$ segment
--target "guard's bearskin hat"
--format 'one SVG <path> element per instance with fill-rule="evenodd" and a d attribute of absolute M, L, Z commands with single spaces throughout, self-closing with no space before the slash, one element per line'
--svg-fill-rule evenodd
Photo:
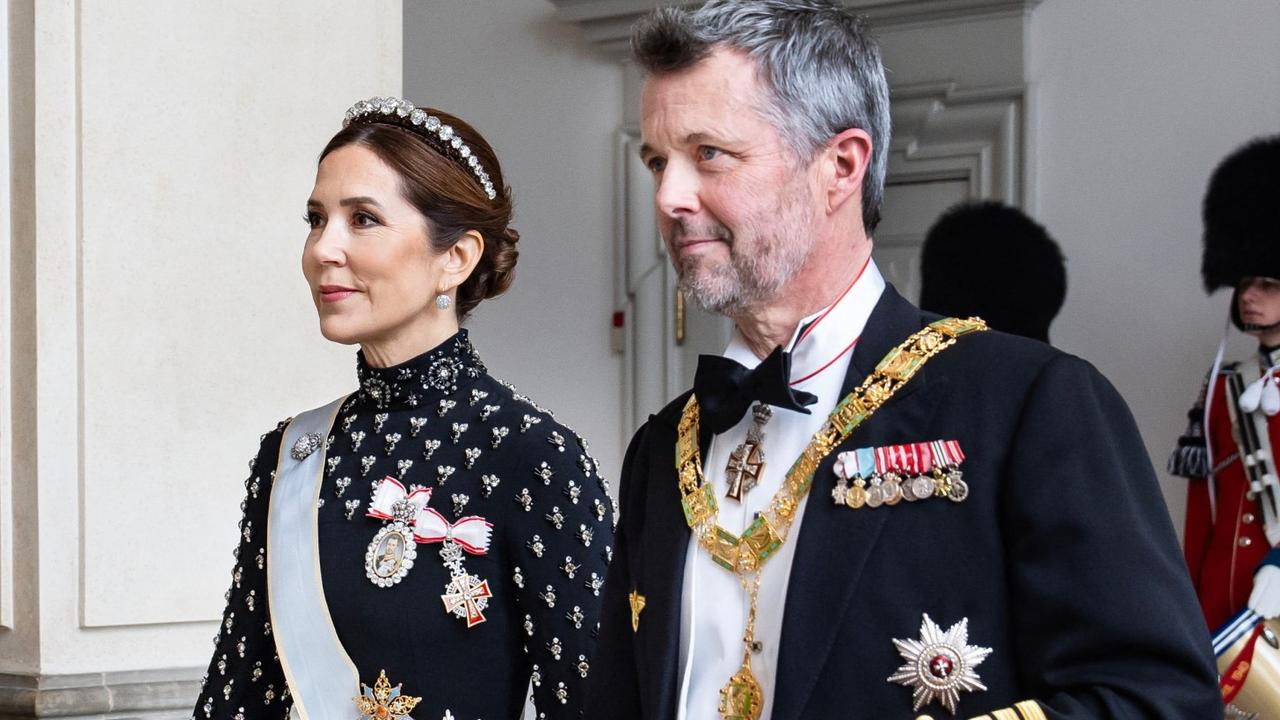
<path fill-rule="evenodd" d="M 956 317 L 981 316 L 995 329 L 1048 342 L 1049 326 L 1063 304 L 1066 292 L 1065 264 L 1061 251 L 1044 228 L 1018 209 L 996 202 L 961 203 L 945 212 L 928 231 L 923 248 L 921 265 L 922 279 L 920 306 L 927 311 Z"/>
<path fill-rule="evenodd" d="M 1235 287 L 1243 277 L 1263 277 L 1280 278 L 1280 135 L 1252 140 L 1226 157 L 1213 173 L 1203 202 L 1204 248 L 1201 271 L 1206 290 L 1210 292 L 1222 287 Z"/>
<path fill-rule="evenodd" d="M 1255 139 L 1234 151 L 1221 162 L 1211 177 L 1202 207 L 1204 230 L 1201 274 L 1208 293 L 1223 287 L 1236 288 L 1244 277 L 1261 277 L 1280 278 L 1280 135 Z M 1241 328 L 1237 305 L 1233 296 L 1231 313 L 1233 322 Z"/>

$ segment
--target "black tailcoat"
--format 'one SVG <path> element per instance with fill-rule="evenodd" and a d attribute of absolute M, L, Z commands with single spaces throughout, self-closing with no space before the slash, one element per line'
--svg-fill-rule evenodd
<path fill-rule="evenodd" d="M 787 592 L 772 720 L 914 718 L 911 689 L 886 681 L 904 662 L 891 640 L 918 638 L 925 612 L 944 629 L 967 617 L 969 643 L 993 649 L 976 670 L 988 690 L 960 694 L 957 716 L 969 718 L 1033 698 L 1049 718 L 1210 718 L 1222 715 L 1210 645 L 1156 478 L 1131 414 L 1115 389 L 1089 363 L 1040 343 L 993 331 L 968 335 L 939 355 L 820 465 L 800 525 L 789 541 L 798 543 Z M 621 515 L 586 712 L 594 720 L 675 718 L 679 689 L 679 649 L 682 583 L 690 534 L 682 514 L 673 461 L 677 424 L 687 393 L 650 418 L 628 448 L 621 480 Z M 937 498 L 873 509 L 836 506 L 831 497 L 835 454 L 844 450 L 931 440 L 958 440 L 966 456 L 962 468 L 971 495 L 961 504 Z M 932 320 L 887 287 L 867 322 L 842 387 L 848 394 L 887 351 Z M 646 596 L 638 631 L 633 632 L 628 597 L 634 591 Z M 947 711 L 933 703 L 918 711 L 946 717 Z M 716 718 L 715 707 L 689 719 Z"/>

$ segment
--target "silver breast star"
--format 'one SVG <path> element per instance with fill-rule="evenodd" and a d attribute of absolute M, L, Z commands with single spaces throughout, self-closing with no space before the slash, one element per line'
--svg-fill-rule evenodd
<path fill-rule="evenodd" d="M 987 689 L 974 670 L 992 652 L 990 648 L 968 645 L 967 618 L 963 618 L 944 632 L 924 613 L 919 639 L 892 639 L 900 654 L 906 662 L 887 680 L 913 688 L 913 711 L 917 711 L 923 706 L 936 700 L 952 714 L 956 713 L 960 692 L 983 691 Z"/>

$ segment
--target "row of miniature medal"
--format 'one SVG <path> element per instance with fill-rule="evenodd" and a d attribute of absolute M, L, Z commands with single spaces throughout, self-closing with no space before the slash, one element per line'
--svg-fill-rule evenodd
<path fill-rule="evenodd" d="M 895 505 L 902 500 L 913 502 L 934 497 L 945 497 L 955 502 L 964 502 L 970 491 L 959 467 L 965 456 L 957 440 L 936 440 L 880 447 L 866 447 L 838 454 L 834 466 L 837 482 L 831 493 L 835 504 L 855 509 Z M 770 406 L 760 403 L 752 407 L 753 419 L 745 440 L 732 451 L 725 470 L 728 487 L 726 497 L 742 502 L 744 495 L 757 485 L 764 468 L 763 429 L 773 415 Z"/>
<path fill-rule="evenodd" d="M 881 447 L 866 447 L 838 454 L 834 466 L 837 483 L 831 494 L 835 504 L 855 509 L 895 505 L 901 500 L 913 502 L 934 497 L 945 497 L 955 502 L 962 502 L 968 497 L 969 489 L 958 467 L 965 456 L 956 440 L 938 440 Z"/>

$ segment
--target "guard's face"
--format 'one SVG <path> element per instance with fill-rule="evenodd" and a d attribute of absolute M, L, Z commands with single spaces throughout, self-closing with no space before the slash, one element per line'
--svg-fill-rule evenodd
<path fill-rule="evenodd" d="M 1242 322 L 1246 325 L 1269 326 L 1280 322 L 1280 279 L 1261 277 L 1245 277 L 1237 286 L 1237 300 L 1239 314 Z"/>
<path fill-rule="evenodd" d="M 763 92 L 750 59 L 734 50 L 717 50 L 692 68 L 647 79 L 642 96 L 642 158 L 655 177 L 658 224 L 686 294 L 705 308 L 735 316 L 774 298 L 802 267 L 813 244 L 813 218 L 821 206 L 817 180 L 811 166 L 798 163 L 777 130 L 759 114 Z"/>
<path fill-rule="evenodd" d="M 349 145 L 331 152 L 320 164 L 306 214 L 310 228 L 301 262 L 318 312 L 322 334 L 331 341 L 381 349 L 420 345 L 440 312 L 434 302 L 444 256 L 431 254 L 426 218 L 401 196 L 398 174 L 369 149 L 359 145 Z"/>

